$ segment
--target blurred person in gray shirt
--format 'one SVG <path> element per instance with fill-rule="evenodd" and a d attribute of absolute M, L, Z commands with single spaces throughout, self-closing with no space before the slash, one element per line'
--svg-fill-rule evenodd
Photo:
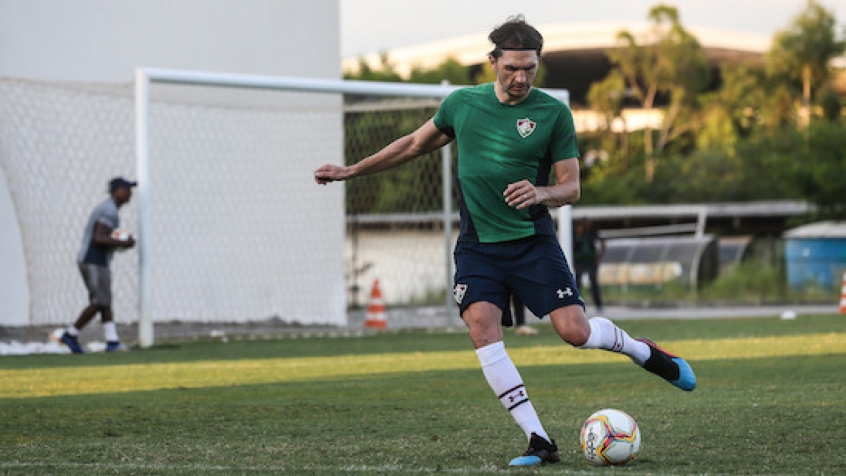
<path fill-rule="evenodd" d="M 107 346 L 105 351 L 112 352 L 120 349 L 120 342 L 113 319 L 110 264 L 115 250 L 132 248 L 135 244 L 134 238 L 120 229 L 119 208 L 130 201 L 133 187 L 138 184 L 121 177 L 116 177 L 109 182 L 109 197 L 92 211 L 84 230 L 82 244 L 77 257 L 78 268 L 89 295 L 89 305 L 83 309 L 75 323 L 67 328 L 60 339 L 73 353 L 81 354 L 85 352 L 78 342 L 79 332 L 98 314 L 100 314 Z"/>

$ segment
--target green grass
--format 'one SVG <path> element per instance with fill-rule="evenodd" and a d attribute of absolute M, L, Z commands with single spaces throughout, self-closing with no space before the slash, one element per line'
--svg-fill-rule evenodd
<path fill-rule="evenodd" d="M 486 385 L 465 333 L 402 332 L 359 337 L 189 343 L 113 355 L 0 357 L 0 474 L 413 474 L 428 473 L 445 474 L 846 474 L 846 316 L 802 316 L 793 322 L 770 319 L 622 322 L 632 335 L 647 335 L 689 359 L 697 373 L 700 388 L 687 394 L 636 368 L 625 357 L 598 351 L 578 351 L 560 343 L 548 326 L 536 337 L 506 336 L 506 344 L 527 385 L 531 398 L 548 431 L 557 439 L 563 460 L 560 464 L 521 470 L 507 468 L 508 460 L 525 450 L 525 437 Z M 602 407 L 618 407 L 634 416 L 642 429 L 643 442 L 640 456 L 624 468 L 596 468 L 588 464 L 578 449 L 579 426 L 590 413 Z"/>

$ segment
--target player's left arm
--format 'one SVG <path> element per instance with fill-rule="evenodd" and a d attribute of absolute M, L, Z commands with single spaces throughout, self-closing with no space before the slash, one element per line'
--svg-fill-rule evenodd
<path fill-rule="evenodd" d="M 573 157 L 553 163 L 553 169 L 556 176 L 556 184 L 548 187 L 538 187 L 537 194 L 537 202 L 548 207 L 558 207 L 570 204 L 575 204 L 580 198 L 580 171 L 578 158 Z"/>
<path fill-rule="evenodd" d="M 577 158 L 570 158 L 553 163 L 553 168 L 556 178 L 556 184 L 549 186 L 536 186 L 526 179 L 510 184 L 503 193 L 505 199 L 508 204 L 518 209 L 522 209 L 535 204 L 540 204 L 550 207 L 559 207 L 564 205 L 576 203 L 580 197 L 579 163 Z"/>

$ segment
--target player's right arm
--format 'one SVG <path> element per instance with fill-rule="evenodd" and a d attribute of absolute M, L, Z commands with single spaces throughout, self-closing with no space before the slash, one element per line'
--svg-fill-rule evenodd
<path fill-rule="evenodd" d="M 377 173 L 393 168 L 445 145 L 453 139 L 438 129 L 431 118 L 415 131 L 394 141 L 376 153 L 348 167 L 326 164 L 314 171 L 315 183 L 324 184 L 334 181 L 348 180 L 355 177 Z"/>

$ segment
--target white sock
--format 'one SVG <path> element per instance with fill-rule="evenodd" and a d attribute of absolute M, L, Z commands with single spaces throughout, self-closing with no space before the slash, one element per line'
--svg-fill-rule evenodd
<path fill-rule="evenodd" d="M 77 337 L 79 334 L 79 330 L 75 327 L 72 325 L 66 329 L 66 331 L 70 336 Z"/>
<path fill-rule="evenodd" d="M 519 372 L 511 360 L 504 347 L 504 343 L 500 341 L 483 347 L 476 350 L 484 374 L 490 386 L 502 403 L 525 433 L 528 440 L 533 432 L 549 441 L 549 437 L 543 428 L 536 413 L 530 401 Z"/>
<path fill-rule="evenodd" d="M 636 363 L 642 366 L 651 355 L 650 347 L 644 343 L 633 339 L 623 330 L 617 326 L 611 321 L 603 317 L 596 317 L 589 319 L 591 331 L 588 341 L 579 349 L 602 349 L 620 353 L 628 356 Z"/>
<path fill-rule="evenodd" d="M 116 329 L 115 322 L 111 321 L 103 323 L 103 328 L 106 342 L 119 342 L 119 338 Z"/>

